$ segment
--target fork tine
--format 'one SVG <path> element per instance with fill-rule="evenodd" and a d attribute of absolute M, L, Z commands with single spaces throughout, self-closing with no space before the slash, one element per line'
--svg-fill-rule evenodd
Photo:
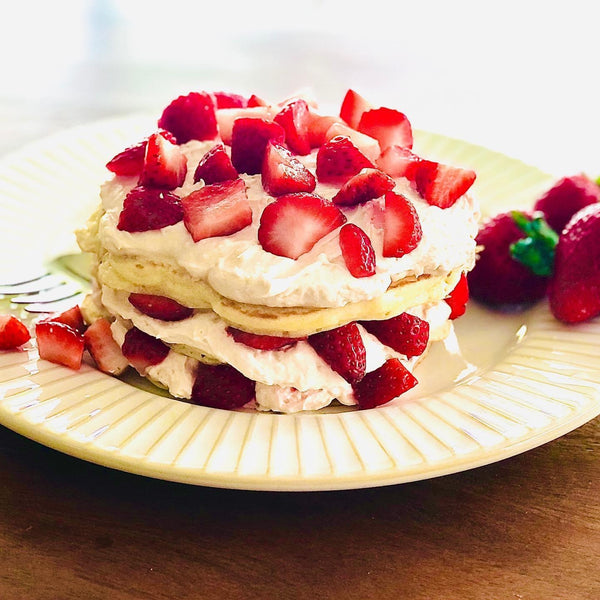
<path fill-rule="evenodd" d="M 55 275 L 45 273 L 44 275 L 37 278 L 28 280 L 17 284 L 7 284 L 0 286 L 0 295 L 15 295 L 20 294 L 35 293 L 53 288 L 63 283 L 63 279 Z"/>
<path fill-rule="evenodd" d="M 86 297 L 84 291 L 67 298 L 63 298 L 52 302 L 42 303 L 33 303 L 25 306 L 25 310 L 30 313 L 60 313 L 78 304 Z"/>
<path fill-rule="evenodd" d="M 81 286 L 75 283 L 60 282 L 57 286 L 44 290 L 37 293 L 25 294 L 11 298 L 12 303 L 19 304 L 44 303 L 53 302 L 70 297 L 81 291 Z"/>

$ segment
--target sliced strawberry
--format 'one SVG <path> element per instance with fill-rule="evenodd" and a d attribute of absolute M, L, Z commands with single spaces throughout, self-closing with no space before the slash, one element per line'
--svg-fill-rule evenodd
<path fill-rule="evenodd" d="M 239 118 L 261 118 L 271 122 L 272 118 L 272 111 L 270 107 L 265 105 L 253 106 L 250 105 L 244 108 L 235 108 L 219 109 L 216 114 L 219 135 L 223 143 L 227 145 L 231 145 L 233 124 Z"/>
<path fill-rule="evenodd" d="M 216 91 L 218 92 L 213 92 L 217 109 L 228 108 L 243 108 L 248 106 L 248 99 L 245 97 L 239 94 L 221 91 Z"/>
<path fill-rule="evenodd" d="M 361 132 L 378 140 L 380 147 L 382 151 L 391 146 L 397 145 L 411 149 L 413 145 L 413 135 L 411 125 L 406 115 L 396 110 L 383 107 L 375 109 L 367 110 L 361 116 L 357 129 Z"/>
<path fill-rule="evenodd" d="M 267 144 L 270 140 L 276 142 L 283 143 L 285 138 L 284 129 L 277 123 L 260 118 L 240 117 L 234 121 L 232 130 L 231 149 L 232 163 L 239 173 L 256 174 L 261 172 L 264 155 Z"/>
<path fill-rule="evenodd" d="M 427 321 L 409 313 L 403 313 L 395 317 L 384 320 L 374 320 L 361 322 L 367 331 L 376 337 L 383 344 L 404 355 L 409 358 L 422 355 L 428 345 L 430 329 L 429 323 Z"/>
<path fill-rule="evenodd" d="M 359 408 L 364 409 L 374 408 L 387 403 L 414 387 L 418 382 L 416 378 L 404 366 L 397 358 L 392 358 L 387 360 L 384 364 L 374 371 L 368 373 L 357 383 L 353 385 L 354 392 Z"/>
<path fill-rule="evenodd" d="M 248 102 L 247 106 L 250 107 L 268 106 L 268 102 L 258 96 L 254 94 L 252 94 L 248 100 Z"/>
<path fill-rule="evenodd" d="M 326 142 L 338 136 L 347 137 L 358 150 L 369 160 L 374 161 L 379 157 L 381 150 L 379 143 L 376 139 L 351 128 L 344 123 L 334 122 L 325 133 Z"/>
<path fill-rule="evenodd" d="M 418 214 L 412 202 L 402 195 L 394 192 L 386 192 L 385 197 L 383 251 L 383 257 L 401 257 L 416 248 L 422 237 L 422 230 Z"/>
<path fill-rule="evenodd" d="M 265 208 L 261 216 L 258 232 L 258 239 L 263 249 L 274 254 L 295 259 L 307 252 L 323 237 L 345 223 L 346 218 L 337 207 L 330 202 L 316 195 L 308 193 L 295 193 L 281 196 Z"/>
<path fill-rule="evenodd" d="M 359 278 L 368 277 L 375 274 L 376 270 L 376 255 L 370 240 L 366 233 L 358 226 L 351 223 L 347 223 L 341 228 L 339 240 L 342 256 L 349 271 L 353 277 Z"/>
<path fill-rule="evenodd" d="M 137 309 L 144 314 L 153 318 L 165 321 L 179 321 L 187 318 L 193 314 L 193 309 L 182 305 L 173 299 L 164 296 L 141 293 L 130 293 L 127 300 Z"/>
<path fill-rule="evenodd" d="M 469 169 L 465 169 L 427 160 L 420 160 L 418 164 L 414 175 L 417 191 L 429 204 L 444 208 L 450 207 L 472 186 L 476 178 L 475 172 Z"/>
<path fill-rule="evenodd" d="M 147 141 L 146 139 L 134 145 L 128 147 L 114 156 L 106 165 L 107 169 L 117 175 L 130 176 L 139 175 L 143 167 Z"/>
<path fill-rule="evenodd" d="M 209 140 L 217 137 L 217 128 L 214 99 L 208 92 L 192 92 L 187 95 L 180 96 L 172 101 L 164 110 L 158 122 L 159 127 L 166 129 L 174 134 L 180 144 L 193 140 Z"/>
<path fill-rule="evenodd" d="M 351 206 L 367 202 L 371 200 L 382 196 L 385 192 L 390 191 L 394 188 L 395 184 L 393 179 L 378 169 L 369 168 L 365 168 L 345 182 L 340 189 L 332 199 L 333 204 Z"/>
<path fill-rule="evenodd" d="M 14 349 L 26 343 L 31 337 L 29 332 L 25 324 L 15 317 L 11 315 L 3 314 L 5 315 L 0 315 L 0 350 Z"/>
<path fill-rule="evenodd" d="M 230 326 L 227 329 L 227 333 L 232 336 L 235 341 L 255 349 L 264 350 L 277 350 L 290 347 L 294 345 L 303 338 L 292 338 L 279 336 L 263 335 L 255 334 L 243 331 Z"/>
<path fill-rule="evenodd" d="M 233 180 L 238 178 L 238 173 L 233 166 L 231 159 L 223 144 L 217 144 L 207 151 L 200 160 L 194 174 L 194 182 L 196 183 L 202 179 L 207 185 L 224 181 Z"/>
<path fill-rule="evenodd" d="M 143 166 L 138 185 L 161 188 L 170 190 L 182 185 L 185 179 L 187 168 L 187 159 L 178 145 L 172 143 L 159 133 L 154 133 L 148 139 Z"/>
<path fill-rule="evenodd" d="M 340 113 L 341 118 L 353 129 L 357 129 L 361 117 L 364 112 L 372 108 L 371 104 L 355 91 L 350 88 L 346 93 L 342 102 Z"/>
<path fill-rule="evenodd" d="M 199 363 L 197 369 L 190 400 L 194 404 L 220 409 L 231 410 L 242 407 L 255 398 L 255 383 L 231 366 L 227 364 L 210 365 Z"/>
<path fill-rule="evenodd" d="M 450 319 L 453 320 L 464 314 L 466 310 L 466 306 L 469 299 L 469 290 L 466 273 L 462 273 L 458 283 L 455 287 L 445 299 L 445 302 L 450 306 L 451 310 Z"/>
<path fill-rule="evenodd" d="M 358 149 L 347 137 L 337 136 L 331 139 L 318 149 L 316 163 L 316 169 L 317 179 L 322 182 L 333 183 L 341 185 L 351 177 L 359 172 L 362 168 L 374 168 L 372 162 L 363 154 Z"/>
<path fill-rule="evenodd" d="M 184 224 L 190 233 L 195 242 L 211 237 L 231 235 L 252 223 L 252 211 L 247 196 L 245 184 L 241 178 L 235 180 L 207 185 L 183 198 L 182 203 Z"/>
<path fill-rule="evenodd" d="M 79 304 L 61 313 L 52 315 L 44 320 L 46 321 L 59 322 L 68 325 L 73 329 L 83 334 L 86 328 Z"/>
<path fill-rule="evenodd" d="M 407 148 L 395 145 L 392 145 L 383 150 L 380 156 L 376 159 L 375 163 L 377 167 L 392 177 L 404 177 L 413 181 L 419 161 L 424 160 Z"/>
<path fill-rule="evenodd" d="M 169 347 L 160 340 L 132 326 L 126 333 L 121 349 L 122 352 L 129 362 L 140 374 L 144 375 L 149 367 L 159 364 L 164 360 L 170 351 Z"/>
<path fill-rule="evenodd" d="M 316 181 L 314 176 L 289 150 L 279 143 L 269 141 L 266 146 L 261 173 L 261 178 L 263 187 L 267 193 L 273 196 L 297 192 L 311 192 L 315 189 Z"/>
<path fill-rule="evenodd" d="M 124 372 L 129 365 L 128 361 L 123 354 L 120 347 L 114 339 L 112 333 L 110 323 L 106 318 L 100 318 L 93 322 L 87 329 L 84 334 L 85 347 L 90 353 L 96 364 L 101 371 L 114 375 L 118 375 Z"/>
<path fill-rule="evenodd" d="M 305 155 L 309 153 L 311 149 L 309 134 L 310 117 L 308 103 L 303 99 L 297 99 L 285 105 L 283 109 L 274 117 L 274 121 L 282 126 L 285 132 L 285 142 L 292 152 L 301 155 Z"/>
<path fill-rule="evenodd" d="M 35 331 L 40 358 L 58 364 L 63 365 L 75 370 L 80 368 L 85 347 L 83 335 L 64 323 L 48 321 L 41 321 L 36 324 Z"/>
<path fill-rule="evenodd" d="M 139 186 L 130 190 L 125 198 L 117 227 L 120 230 L 131 232 L 138 232 L 158 229 L 175 224 L 183 219 L 183 211 L 180 199 L 176 194 L 163 190 L 146 188 Z"/>
<path fill-rule="evenodd" d="M 366 366 L 366 350 L 357 324 L 353 322 L 334 329 L 314 334 L 308 337 L 308 342 L 319 356 L 337 373 L 350 383 L 355 383 L 361 380 L 365 374 Z"/>
<path fill-rule="evenodd" d="M 334 116 L 322 115 L 312 111 L 309 112 L 308 133 L 309 141 L 311 148 L 316 148 L 321 146 L 329 139 L 326 134 L 334 123 L 341 123 L 339 118 Z"/>

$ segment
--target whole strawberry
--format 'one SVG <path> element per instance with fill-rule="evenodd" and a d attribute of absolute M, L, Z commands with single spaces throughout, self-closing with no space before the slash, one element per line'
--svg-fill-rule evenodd
<path fill-rule="evenodd" d="M 560 237 L 556 250 L 554 272 L 549 288 L 549 299 L 551 312 L 557 319 L 566 323 L 576 323 L 588 320 L 600 314 L 600 203 L 595 203 L 583 208 L 574 215 L 565 227 Z"/>

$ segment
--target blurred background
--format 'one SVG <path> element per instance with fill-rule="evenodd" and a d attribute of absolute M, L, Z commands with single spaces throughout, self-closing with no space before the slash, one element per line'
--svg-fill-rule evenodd
<path fill-rule="evenodd" d="M 193 90 L 223 90 L 251 93 L 277 101 L 300 89 L 310 89 L 323 107 L 336 111 L 347 88 L 352 87 L 375 104 L 398 108 L 408 115 L 414 127 L 465 139 L 505 153 L 556 174 L 584 171 L 595 177 L 600 175 L 600 86 L 598 80 L 600 45 L 594 2 L 582 1 L 551 3 L 506 0 L 502 2 L 369 0 L 235 1 L 170 0 L 166 2 L 139 0 L 65 0 L 18 2 L 4 1 L 0 40 L 0 154 L 58 130 L 106 117 L 142 112 L 157 114 L 172 97 Z"/>

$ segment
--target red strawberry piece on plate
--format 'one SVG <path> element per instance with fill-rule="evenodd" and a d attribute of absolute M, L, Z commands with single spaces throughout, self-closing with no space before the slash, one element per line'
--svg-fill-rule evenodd
<path fill-rule="evenodd" d="M 469 290 L 467 277 L 465 273 L 462 273 L 460 279 L 455 287 L 445 299 L 445 301 L 451 309 L 451 312 L 449 318 L 453 320 L 464 314 L 466 310 L 466 306 L 469 299 Z"/>
<path fill-rule="evenodd" d="M 86 328 L 82 314 L 79 305 L 76 305 L 60 313 L 52 315 L 44 320 L 46 321 L 59 322 L 67 325 L 78 332 L 83 333 Z"/>
<path fill-rule="evenodd" d="M 134 188 L 126 195 L 117 226 L 119 230 L 131 232 L 139 232 L 158 229 L 175 224 L 183 219 L 183 211 L 180 198 L 176 194 L 164 190 L 148 188 L 140 186 Z"/>
<path fill-rule="evenodd" d="M 217 144 L 206 152 L 200 160 L 194 174 L 194 182 L 196 183 L 202 179 L 206 185 L 224 181 L 233 180 L 238 178 L 239 174 L 233 166 L 231 159 L 223 144 Z"/>
<path fill-rule="evenodd" d="M 0 316 L 0 350 L 14 349 L 26 343 L 31 337 L 27 327 L 18 319 L 14 316 L 5 314 Z"/>
<path fill-rule="evenodd" d="M 355 91 L 349 88 L 344 97 L 340 110 L 340 116 L 348 125 L 354 129 L 357 129 L 362 115 L 366 111 L 372 108 L 371 104 Z"/>
<path fill-rule="evenodd" d="M 600 201 L 600 187 L 592 180 L 583 174 L 564 177 L 557 182 L 536 201 L 534 209 L 542 212 L 547 222 L 559 235 L 570 219 L 577 211 L 586 206 Z"/>
<path fill-rule="evenodd" d="M 345 223 L 346 218 L 334 204 L 316 195 L 308 193 L 297 193 L 280 196 L 277 200 L 266 206 L 261 216 L 258 232 L 258 239 L 263 249 L 274 254 L 294 259 L 311 250 L 316 243 L 326 235 Z"/>
<path fill-rule="evenodd" d="M 574 215 L 562 231 L 556 249 L 554 269 L 548 293 L 551 312 L 559 320 L 566 323 L 579 323 L 595 317 L 600 313 L 600 203 L 594 203 L 583 208 Z"/>
<path fill-rule="evenodd" d="M 384 364 L 377 369 L 368 373 L 357 383 L 353 385 L 354 392 L 359 408 L 364 409 L 374 408 L 387 403 L 414 387 L 418 382 L 416 378 L 404 366 L 397 358 L 392 358 L 387 360 Z"/>
<path fill-rule="evenodd" d="M 362 115 L 357 128 L 359 132 L 363 133 L 378 140 L 381 150 L 395 145 L 411 149 L 413 145 L 413 136 L 411 124 L 405 114 L 396 110 L 382 107 L 365 111 Z"/>
<path fill-rule="evenodd" d="M 195 242 L 211 237 L 230 235 L 248 226 L 252 221 L 252 211 L 248 200 L 244 181 L 240 179 L 207 185 L 183 198 L 182 202 L 184 224 Z"/>
<path fill-rule="evenodd" d="M 382 196 L 385 192 L 390 191 L 394 188 L 395 184 L 393 179 L 378 169 L 369 168 L 365 168 L 355 175 L 346 181 L 332 199 L 333 204 L 351 206 L 363 203 Z"/>
<path fill-rule="evenodd" d="M 262 350 L 278 350 L 291 347 L 304 338 L 292 338 L 279 336 L 263 335 L 246 332 L 233 327 L 227 327 L 227 332 L 236 342 L 241 343 L 252 348 Z"/>
<path fill-rule="evenodd" d="M 255 383 L 231 366 L 226 364 L 211 365 L 199 363 L 192 390 L 190 402 L 203 406 L 228 410 L 240 408 L 255 398 Z"/>
<path fill-rule="evenodd" d="M 319 356 L 337 373 L 350 383 L 356 383 L 363 378 L 366 368 L 366 350 L 357 324 L 353 322 L 334 329 L 314 334 L 308 337 L 308 342 Z"/>
<path fill-rule="evenodd" d="M 231 149 L 232 163 L 239 173 L 256 174 L 261 172 L 265 149 L 269 141 L 283 143 L 285 139 L 284 129 L 277 123 L 260 118 L 240 117 L 234 121 L 232 130 Z"/>
<path fill-rule="evenodd" d="M 217 109 L 228 108 L 243 108 L 248 106 L 248 98 L 239 94 L 221 91 L 216 91 L 218 92 L 213 92 Z"/>
<path fill-rule="evenodd" d="M 415 175 L 418 164 L 422 159 L 407 148 L 395 145 L 392 145 L 383 150 L 380 156 L 376 159 L 375 163 L 377 167 L 392 177 L 405 177 L 413 182 Z"/>
<path fill-rule="evenodd" d="M 283 109 L 272 120 L 282 126 L 285 132 L 285 141 L 290 150 L 295 153 L 301 155 L 305 155 L 309 153 L 311 148 L 309 133 L 309 127 L 311 119 L 307 102 L 303 99 L 297 99 L 285 105 Z"/>
<path fill-rule="evenodd" d="M 410 252 L 416 248 L 422 237 L 422 229 L 418 214 L 412 202 L 402 195 L 394 192 L 386 192 L 385 197 L 385 208 L 383 218 L 383 257 L 400 257 Z"/>
<path fill-rule="evenodd" d="M 164 110 L 158 122 L 159 126 L 174 134 L 179 143 L 185 143 L 191 140 L 210 140 L 217 137 L 217 127 L 215 111 L 215 102 L 211 94 L 204 92 L 192 92 L 187 95 L 180 96 L 172 101 Z"/>
<path fill-rule="evenodd" d="M 512 245 L 526 237 L 526 233 L 519 227 L 512 212 L 502 212 L 482 223 L 475 242 L 484 249 L 479 254 L 474 268 L 467 276 L 471 297 L 485 304 L 492 306 L 531 304 L 545 295 L 548 282 L 547 276 L 537 275 L 527 266 L 514 258 L 511 252 Z"/>
<path fill-rule="evenodd" d="M 121 349 L 122 352 L 129 362 L 140 374 L 144 375 L 147 369 L 151 366 L 159 364 L 166 358 L 170 350 L 168 346 L 159 339 L 154 337 L 139 329 L 133 327 L 126 332 Z"/>
<path fill-rule="evenodd" d="M 185 179 L 187 168 L 187 159 L 178 145 L 172 143 L 159 133 L 154 133 L 148 139 L 145 153 L 143 166 L 138 185 L 168 189 L 173 189 L 182 185 Z"/>
<path fill-rule="evenodd" d="M 417 191 L 429 204 L 444 208 L 450 207 L 472 186 L 476 178 L 475 171 L 423 159 L 418 162 L 414 175 Z"/>
<path fill-rule="evenodd" d="M 182 305 L 176 301 L 165 296 L 141 293 L 130 293 L 127 300 L 137 309 L 144 314 L 153 318 L 165 321 L 179 321 L 187 318 L 193 314 L 193 309 Z"/>
<path fill-rule="evenodd" d="M 364 168 L 374 168 L 372 162 L 352 143 L 348 137 L 340 136 L 335 136 L 320 147 L 317 153 L 316 166 L 316 174 L 319 181 L 327 183 L 333 183 L 341 185 L 351 177 L 359 172 Z"/>
<path fill-rule="evenodd" d="M 314 175 L 284 146 L 275 142 L 269 141 L 266 146 L 261 173 L 262 184 L 266 192 L 273 196 L 297 192 L 313 192 L 316 182 Z"/>
<path fill-rule="evenodd" d="M 367 331 L 376 337 L 383 344 L 404 355 L 409 358 L 422 355 L 428 345 L 430 329 L 429 323 L 425 320 L 417 316 L 406 312 L 394 317 L 384 320 L 374 320 L 361 322 Z"/>
<path fill-rule="evenodd" d="M 375 274 L 376 270 L 376 256 L 372 245 L 370 239 L 362 229 L 356 225 L 351 223 L 347 223 L 341 228 L 339 240 L 341 252 L 346 266 L 353 277 L 359 278 L 368 277 Z"/>
<path fill-rule="evenodd" d="M 83 334 L 63 323 L 48 321 L 41 321 L 36 324 L 35 331 L 40 358 L 58 364 L 63 365 L 75 370 L 80 368 L 85 347 Z"/>
<path fill-rule="evenodd" d="M 116 341 L 113 339 L 110 323 L 106 318 L 100 318 L 93 322 L 87 329 L 84 334 L 84 340 L 86 349 L 88 350 L 97 366 L 103 372 L 114 375 L 118 375 L 125 371 L 129 364 Z"/>

